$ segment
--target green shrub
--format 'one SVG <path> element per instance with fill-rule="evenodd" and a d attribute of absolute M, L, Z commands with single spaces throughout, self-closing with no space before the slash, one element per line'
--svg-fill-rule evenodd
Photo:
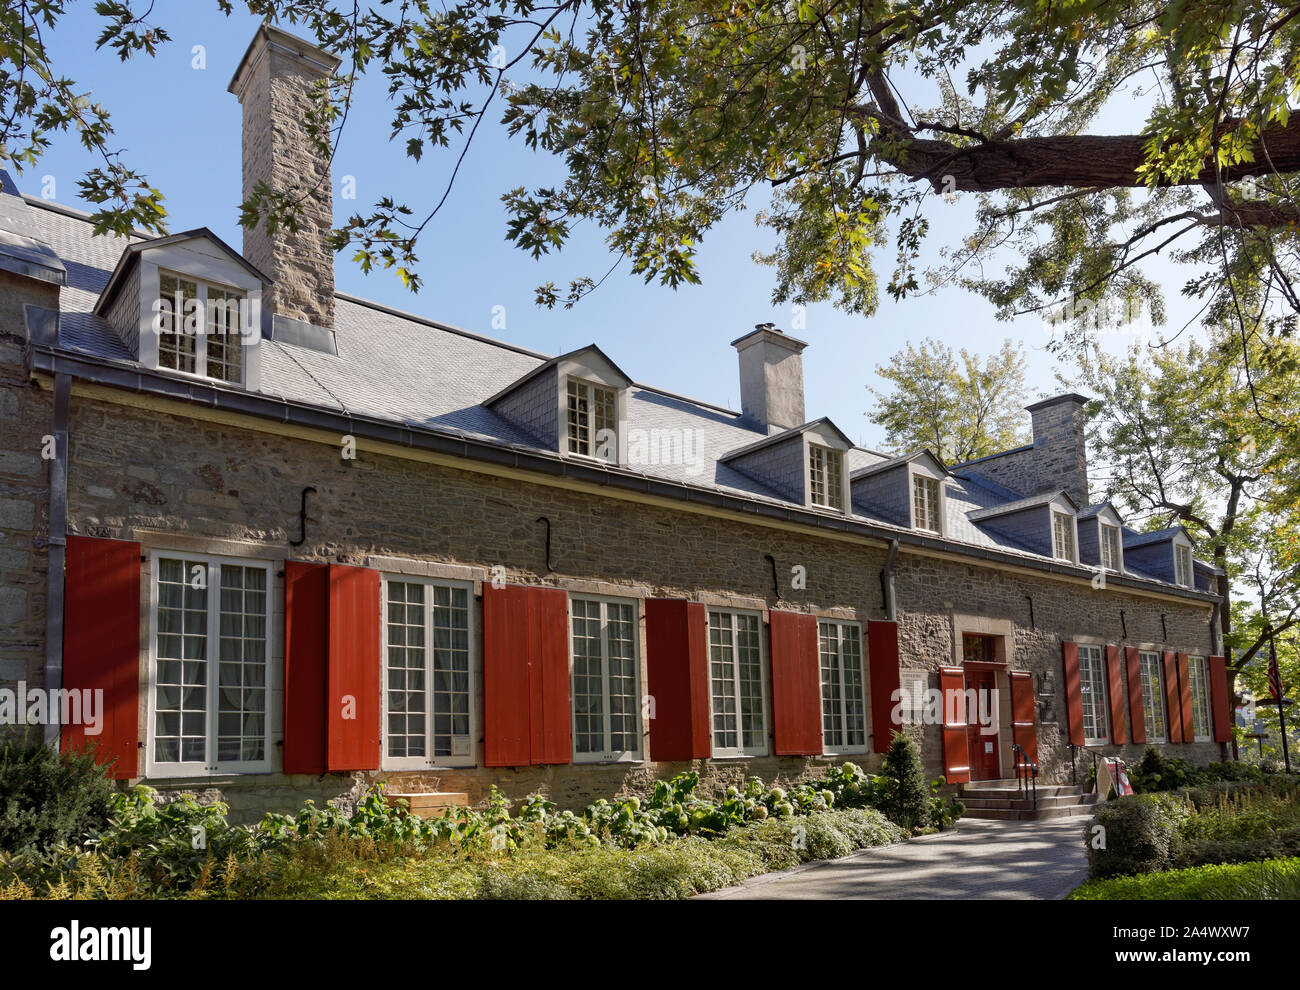
<path fill-rule="evenodd" d="M 1138 794 L 1100 804 L 1090 823 L 1085 827 L 1083 836 L 1088 852 L 1090 876 L 1096 878 L 1161 871 L 1171 868 L 1179 851 L 1182 828 L 1192 812 L 1191 804 L 1181 794 Z"/>
<path fill-rule="evenodd" d="M 931 821 L 931 794 L 919 752 L 911 737 L 896 731 L 892 743 L 883 761 L 878 786 L 883 793 L 879 805 L 891 821 L 908 831 L 928 827 Z"/>
<path fill-rule="evenodd" d="M 1215 784 L 1220 782 L 1243 781 L 1262 782 L 1268 775 L 1260 765 L 1237 761 L 1231 761 L 1197 765 L 1178 758 L 1169 758 L 1154 747 L 1148 746 L 1141 762 L 1127 769 L 1130 782 L 1137 793 L 1148 793 Z"/>
<path fill-rule="evenodd" d="M 1300 899 L 1300 857 L 1227 865 L 1205 865 L 1179 870 L 1141 875 L 1089 880 L 1069 895 L 1071 900 L 1231 900 Z"/>
<path fill-rule="evenodd" d="M 88 835 L 98 832 L 107 824 L 114 787 L 89 750 L 64 755 L 42 743 L 11 740 L 0 745 L 0 851 L 11 853 L 43 853 L 65 844 L 77 844 Z"/>

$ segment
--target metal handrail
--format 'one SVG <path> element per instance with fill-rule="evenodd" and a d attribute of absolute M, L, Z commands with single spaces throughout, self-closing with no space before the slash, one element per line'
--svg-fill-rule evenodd
<path fill-rule="evenodd" d="M 1012 747 L 1016 773 L 1018 791 L 1032 797 L 1032 806 L 1036 811 L 1037 805 L 1036 782 L 1038 774 L 1038 767 L 1036 763 L 1029 760 L 1027 753 L 1019 744 L 1013 742 Z"/>

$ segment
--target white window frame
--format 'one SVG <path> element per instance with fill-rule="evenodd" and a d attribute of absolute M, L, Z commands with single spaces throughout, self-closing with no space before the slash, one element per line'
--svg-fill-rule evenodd
<path fill-rule="evenodd" d="M 168 277 L 193 283 L 196 287 L 196 298 L 202 310 L 202 329 L 194 333 L 195 343 L 194 358 L 196 371 L 190 372 L 165 366 L 161 361 L 162 340 L 167 337 L 184 335 L 184 331 L 157 331 L 158 346 L 154 356 L 155 370 L 205 382 L 248 388 L 250 337 L 239 333 L 240 361 L 240 373 L 238 381 L 217 377 L 207 373 L 207 358 L 209 329 L 208 289 L 212 288 L 222 292 L 240 295 L 252 313 L 253 302 L 247 289 L 218 282 L 204 276 L 190 274 L 167 268 L 158 268 L 158 299 L 166 298 L 161 289 L 161 278 Z M 185 312 L 178 313 L 172 312 L 173 325 L 185 323 Z"/>
<path fill-rule="evenodd" d="M 844 511 L 845 503 L 845 472 L 843 451 L 825 445 L 809 442 L 808 447 L 808 497 L 810 506 L 838 512 Z M 815 496 L 817 476 L 821 475 L 821 488 L 825 498 L 820 502 Z"/>
<path fill-rule="evenodd" d="M 1120 527 L 1098 520 L 1099 555 L 1100 567 L 1117 573 L 1123 571 L 1122 533 Z M 1113 537 L 1114 544 L 1113 548 L 1108 541 L 1108 537 Z M 1107 562 L 1108 555 L 1112 559 Z"/>
<path fill-rule="evenodd" d="M 1175 584 L 1193 589 L 1195 582 L 1193 556 L 1191 547 L 1176 541 L 1173 545 Z"/>
<path fill-rule="evenodd" d="M 1110 718 L 1106 663 L 1103 647 L 1097 645 L 1081 643 L 1077 645 L 1080 678 L 1081 698 L 1097 697 L 1100 706 L 1094 706 L 1092 702 L 1088 702 L 1088 707 L 1081 703 L 1081 714 L 1085 737 L 1085 746 L 1106 745 L 1110 743 Z M 1093 729 L 1101 727 L 1102 735 L 1088 735 L 1089 707 L 1092 708 Z M 1086 681 L 1091 689 L 1086 694 L 1082 691 Z M 1093 685 L 1093 673 L 1097 673 L 1097 683 Z"/>
<path fill-rule="evenodd" d="M 385 572 L 382 576 L 381 613 L 381 768 L 387 770 L 421 770 L 442 768 L 471 767 L 476 765 L 475 742 L 479 736 L 478 707 L 478 672 L 480 665 L 476 632 L 474 584 L 468 581 L 410 574 Z M 389 730 L 389 692 L 388 681 L 389 665 L 389 582 L 424 585 L 425 720 L 426 756 L 391 757 L 388 752 Z M 432 622 L 433 589 L 439 587 L 463 590 L 466 594 L 469 715 L 468 747 L 466 753 L 441 756 L 434 755 L 434 669 L 434 642 Z"/>
<path fill-rule="evenodd" d="M 1212 712 L 1210 706 L 1208 671 L 1206 659 L 1202 656 L 1188 656 L 1188 664 L 1189 686 L 1193 712 L 1193 742 L 1198 743 L 1211 742 L 1213 738 Z M 1203 716 L 1205 732 L 1201 733 L 1197 732 L 1197 715 Z"/>
<path fill-rule="evenodd" d="M 943 535 L 943 483 L 941 479 L 916 471 L 909 471 L 910 480 L 908 496 L 910 513 L 912 521 L 912 528 L 922 532 Z M 917 501 L 918 483 L 922 485 L 933 485 L 933 508 L 935 527 L 931 528 L 923 524 L 917 513 Z"/>
<path fill-rule="evenodd" d="M 621 428 L 620 397 L 618 388 L 576 375 L 566 375 L 561 393 L 563 450 L 567 455 L 616 465 L 620 460 Z M 588 453 L 573 449 L 574 440 L 570 435 L 570 413 L 568 399 L 570 386 L 578 386 L 588 405 Z M 601 457 L 596 452 L 600 447 L 594 411 L 597 390 L 609 393 L 612 401 L 613 419 L 612 427 L 607 427 L 613 434 L 610 458 Z"/>
<path fill-rule="evenodd" d="M 709 725 L 710 746 L 713 758 L 732 758 L 764 756 L 769 755 L 771 726 L 767 684 L 770 673 L 766 631 L 763 612 L 755 610 L 708 605 L 706 609 L 706 643 L 708 651 Z M 715 740 L 712 639 L 715 614 L 728 617 L 732 635 L 732 648 L 731 663 L 736 705 L 737 733 L 738 747 L 718 747 Z M 756 617 L 758 626 L 760 709 L 763 719 L 762 732 L 762 745 L 745 747 L 740 686 L 740 662 L 736 647 L 736 616 Z"/>
<path fill-rule="evenodd" d="M 275 577 L 271 562 L 260 559 L 214 555 L 167 549 L 152 549 L 149 555 L 150 567 L 148 609 L 149 638 L 147 660 L 147 704 L 145 734 L 145 775 L 151 778 L 196 777 L 215 775 L 268 773 L 272 771 L 272 754 L 275 744 L 271 720 L 273 710 L 272 696 L 281 694 L 275 680 L 278 671 L 275 656 Z M 205 758 L 201 761 L 160 761 L 155 758 L 158 672 L 158 618 L 160 563 L 164 559 L 180 559 L 187 565 L 187 579 L 193 579 L 188 565 L 201 564 L 206 567 L 208 656 L 205 704 Z M 218 731 L 220 676 L 220 659 L 214 648 L 220 637 L 220 568 L 223 564 L 263 570 L 266 581 L 264 712 L 264 758 L 259 761 L 219 761 L 215 759 Z"/>
<path fill-rule="evenodd" d="M 641 709 L 643 694 L 641 671 L 639 604 L 637 599 L 582 593 L 571 593 L 568 614 L 570 696 L 570 710 L 573 759 L 575 763 L 595 764 L 641 762 L 643 758 L 643 727 L 641 717 Z M 577 734 L 577 694 L 575 686 L 575 664 L 573 614 L 572 602 L 578 599 L 600 604 L 602 660 L 602 684 L 604 708 L 602 717 L 605 748 L 599 753 L 579 752 Z M 611 745 L 611 733 L 609 696 L 609 631 L 608 608 L 611 604 L 632 607 L 632 661 L 634 673 L 634 712 L 635 726 L 633 737 L 636 741 L 636 749 L 627 751 L 615 751 Z"/>
<path fill-rule="evenodd" d="M 1052 539 L 1052 549 L 1054 559 L 1077 563 L 1078 544 L 1075 516 L 1052 507 L 1051 511 Z M 1061 553 L 1063 548 L 1058 537 L 1058 525 L 1059 521 L 1063 521 L 1062 536 L 1069 541 L 1068 554 Z"/>
<path fill-rule="evenodd" d="M 818 617 L 818 656 L 819 682 L 822 692 L 822 703 L 821 708 L 823 753 L 829 755 L 861 754 L 867 752 L 870 733 L 870 713 L 866 674 L 867 655 L 867 641 L 862 625 L 858 622 Z M 863 741 L 859 744 L 832 745 L 826 742 L 826 721 L 834 717 L 827 710 L 825 670 L 822 661 L 823 626 L 833 627 L 839 665 L 839 684 L 841 708 L 838 718 L 840 736 L 847 738 L 847 701 L 849 694 L 845 680 L 846 668 L 844 662 L 844 630 L 851 627 L 857 631 L 858 653 L 858 673 L 863 723 L 862 727 Z"/>
<path fill-rule="evenodd" d="M 1139 649 L 1139 679 L 1142 687 L 1144 724 L 1148 743 L 1167 743 L 1169 736 L 1168 714 L 1166 708 L 1166 701 L 1163 659 L 1159 651 Z M 1154 659 L 1154 686 L 1149 683 L 1147 663 L 1149 659 Z M 1158 712 L 1164 729 L 1163 733 L 1156 732 L 1153 727 L 1154 715 Z"/>

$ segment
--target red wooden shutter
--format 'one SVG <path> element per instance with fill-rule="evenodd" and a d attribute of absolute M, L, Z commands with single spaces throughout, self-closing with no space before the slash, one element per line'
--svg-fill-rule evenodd
<path fill-rule="evenodd" d="M 711 755 L 707 653 L 707 618 L 703 604 L 671 599 L 647 599 L 645 603 L 648 681 L 647 690 L 651 699 L 650 758 L 658 762 L 685 761 L 707 758 Z"/>
<path fill-rule="evenodd" d="M 1078 653 L 1078 643 L 1066 641 L 1062 643 L 1063 653 L 1064 681 L 1067 720 L 1070 743 L 1075 746 L 1085 746 L 1085 740 L 1082 716 L 1081 693 Z"/>
<path fill-rule="evenodd" d="M 894 730 L 901 728 L 901 723 L 892 719 L 899 697 L 900 683 L 898 625 L 896 621 L 874 620 L 867 623 L 872 722 L 873 750 L 878 753 L 887 752 L 891 744 Z"/>
<path fill-rule="evenodd" d="M 773 749 L 775 755 L 816 755 L 822 753 L 823 747 L 818 620 L 812 615 L 773 610 L 770 614 L 770 658 L 772 675 Z"/>
<path fill-rule="evenodd" d="M 1176 654 L 1172 652 L 1164 652 L 1162 657 L 1166 699 L 1166 721 L 1168 725 L 1169 739 L 1171 743 L 1179 743 L 1183 741 L 1182 729 L 1181 700 Z"/>
<path fill-rule="evenodd" d="M 1124 744 L 1127 740 L 1125 721 L 1125 710 L 1123 690 L 1124 686 L 1124 674 L 1120 659 L 1119 646 L 1107 645 L 1105 650 L 1108 684 L 1109 707 L 1112 741 L 1116 744 Z"/>
<path fill-rule="evenodd" d="M 510 585 L 498 589 L 486 583 L 483 589 L 483 621 L 484 763 L 488 766 L 519 766 L 570 763 L 572 746 L 569 683 L 569 652 L 567 595 L 563 590 Z"/>
<path fill-rule="evenodd" d="M 1036 705 L 1035 704 L 1032 673 L 1025 671 L 1013 671 L 1009 673 L 1012 714 L 1013 741 L 1025 751 L 1028 760 L 1033 763 L 1037 763 Z"/>
<path fill-rule="evenodd" d="M 84 724 L 62 726 L 61 734 L 64 752 L 92 743 L 98 762 L 113 763 L 111 775 L 115 780 L 137 777 L 139 732 L 141 597 L 141 547 L 139 543 L 68 535 L 66 545 L 63 684 L 64 690 L 102 691 L 101 726 L 98 735 L 87 735 Z"/>
<path fill-rule="evenodd" d="M 1191 743 L 1195 741 L 1195 735 L 1188 655 L 1179 652 L 1176 656 L 1176 663 L 1178 671 L 1181 713 L 1182 717 L 1182 737 L 1184 743 Z"/>
<path fill-rule="evenodd" d="M 1230 711 L 1230 700 L 1225 660 L 1224 656 L 1212 656 L 1207 659 L 1207 672 L 1211 697 L 1215 742 L 1227 742 L 1231 740 L 1232 721 Z"/>
<path fill-rule="evenodd" d="M 486 766 L 525 766 L 530 764 L 530 684 L 528 667 L 529 601 L 526 588 L 519 586 L 496 587 L 485 583 L 483 587 L 483 685 L 484 707 L 484 762 Z"/>
<path fill-rule="evenodd" d="M 967 710 L 965 692 L 964 672 L 962 668 L 940 667 L 939 676 L 942 703 L 944 767 L 946 783 L 964 783 L 970 780 L 967 734 Z"/>
<path fill-rule="evenodd" d="M 532 587 L 527 589 L 529 623 L 531 696 L 530 701 L 530 760 L 533 765 L 568 765 L 572 760 L 568 611 L 568 594 L 560 589 Z"/>
<path fill-rule="evenodd" d="M 380 765 L 381 671 L 381 617 L 380 575 L 375 569 L 331 564 L 329 570 L 328 672 L 326 702 L 327 748 L 327 766 L 330 771 L 344 771 L 378 769 Z"/>
<path fill-rule="evenodd" d="M 1125 657 L 1132 737 L 1133 744 L 1142 744 L 1146 742 L 1145 720 L 1141 679 L 1139 650 L 1135 647 L 1125 647 Z"/>
<path fill-rule="evenodd" d="M 283 769 L 286 774 L 318 774 L 326 772 L 326 696 L 328 671 L 329 617 L 329 565 L 290 560 L 285 565 L 285 659 Z"/>

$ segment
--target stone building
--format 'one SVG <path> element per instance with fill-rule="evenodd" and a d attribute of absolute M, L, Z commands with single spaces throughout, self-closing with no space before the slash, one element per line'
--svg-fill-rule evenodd
<path fill-rule="evenodd" d="M 551 357 L 334 291 L 329 167 L 302 124 L 316 87 L 338 67 L 336 58 L 271 26 L 260 28 L 229 87 L 243 105 L 244 184 L 305 193 L 309 208 L 297 230 L 249 231 L 240 253 L 203 228 L 160 238 L 95 236 L 86 215 L 21 193 L 5 176 L 0 216 L 0 686 L 48 692 L 65 746 L 93 743 L 119 779 L 223 794 L 241 815 L 358 793 L 379 778 L 393 791 L 482 796 L 493 783 L 515 798 L 540 789 L 570 807 L 695 766 L 715 784 L 758 776 L 789 781 L 847 758 L 874 767 L 897 729 L 915 733 L 932 775 L 952 783 L 1013 777 L 1016 764 L 1036 763 L 1042 781 L 1068 782 L 1102 753 L 1136 757 L 1148 743 L 1200 762 L 1224 758 L 1230 723 L 1212 567 L 1197 558 L 1183 530 L 1136 533 L 1109 504 L 1089 504 L 1082 396 L 1062 395 L 1031 405 L 1033 443 L 965 465 L 944 465 L 926 450 L 895 458 L 856 446 L 831 421 L 806 414 L 801 342 L 767 323 L 737 337 L 741 411 L 641 385 L 616 363 L 617 338 Z M 73 692 L 103 691 L 96 724 L 70 706 Z"/>

